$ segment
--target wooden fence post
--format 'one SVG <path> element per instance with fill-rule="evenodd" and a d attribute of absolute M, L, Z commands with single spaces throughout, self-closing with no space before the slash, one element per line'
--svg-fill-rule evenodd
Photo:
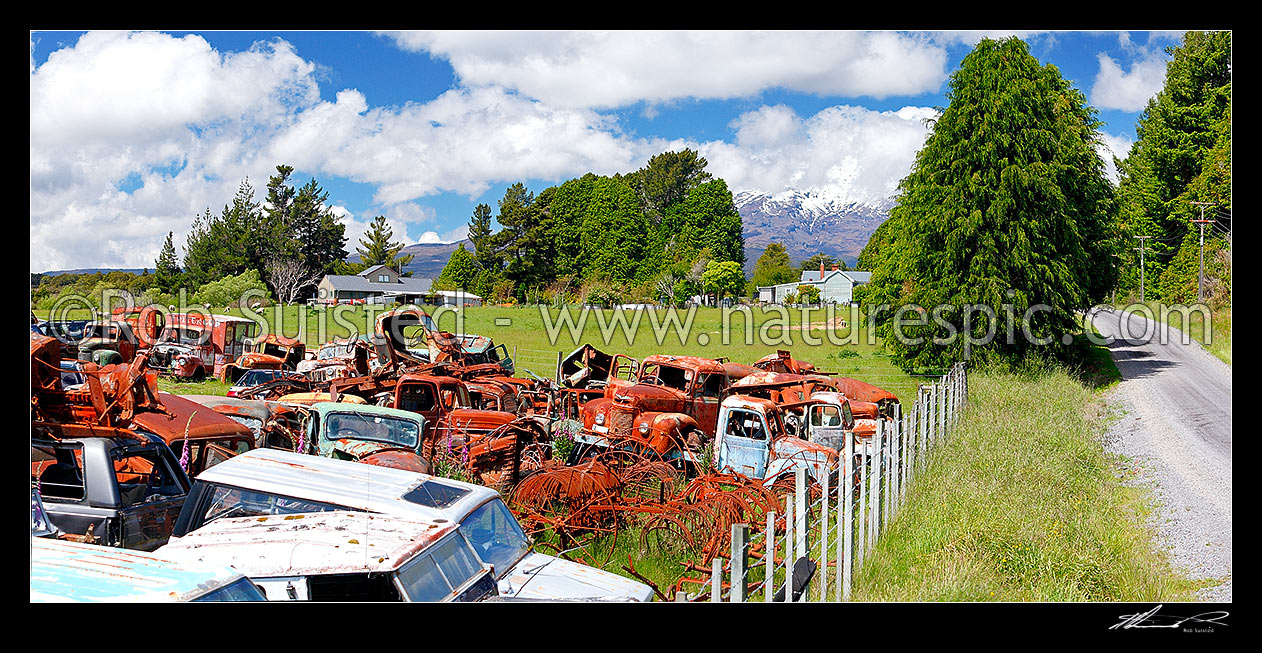
<path fill-rule="evenodd" d="M 792 495 L 786 497 L 785 516 L 786 531 L 785 538 L 785 602 L 791 602 L 792 580 L 792 571 L 794 559 L 794 529 L 795 521 L 794 516 L 795 502 L 795 497 Z"/>
<path fill-rule="evenodd" d="M 712 559 L 711 593 L 710 602 L 722 602 L 723 559 L 716 557 Z"/>
<path fill-rule="evenodd" d="M 731 602 L 744 602 L 746 590 L 746 572 L 748 557 L 748 542 L 749 526 L 745 524 L 733 524 L 731 534 L 731 592 L 730 596 Z"/>
<path fill-rule="evenodd" d="M 873 443 L 873 452 L 871 457 L 872 471 L 870 475 L 871 486 L 869 490 L 869 522 L 867 534 L 867 548 L 871 548 L 879 538 L 879 512 L 881 505 L 880 488 L 883 470 L 882 452 L 884 444 L 884 421 L 878 418 Z"/>
<path fill-rule="evenodd" d="M 867 474 L 869 458 L 866 454 L 866 446 L 864 452 L 859 454 L 859 485 L 857 490 L 858 496 L 858 512 L 856 518 L 858 531 L 855 549 L 856 567 L 861 566 L 866 552 L 867 516 L 868 485 Z"/>
<path fill-rule="evenodd" d="M 809 517 L 809 510 L 808 495 L 806 483 L 806 468 L 798 467 L 795 471 L 795 518 L 797 526 L 796 547 L 794 561 L 807 556 L 809 550 L 807 533 Z M 805 602 L 809 595 L 805 587 L 799 601 Z M 790 575 L 792 575 L 793 566 L 790 566 Z"/>

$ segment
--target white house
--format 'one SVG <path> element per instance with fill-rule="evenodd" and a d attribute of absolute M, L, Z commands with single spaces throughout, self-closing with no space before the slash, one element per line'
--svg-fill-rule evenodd
<path fill-rule="evenodd" d="M 830 271 L 820 270 L 802 271 L 799 281 L 771 286 L 758 287 L 759 301 L 766 303 L 783 303 L 785 296 L 798 293 L 799 286 L 806 285 L 817 286 L 820 290 L 820 302 L 825 303 L 850 304 L 853 300 L 853 291 L 856 286 L 868 283 L 871 273 L 866 271 L 842 271 L 835 265 Z"/>

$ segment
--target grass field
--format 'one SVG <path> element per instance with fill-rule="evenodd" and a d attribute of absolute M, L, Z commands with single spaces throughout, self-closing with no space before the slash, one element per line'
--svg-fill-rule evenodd
<path fill-rule="evenodd" d="M 1164 554 L 1154 547 L 1154 534 L 1145 520 L 1151 508 L 1149 491 L 1125 485 L 1127 466 L 1104 452 L 1100 437 L 1107 424 L 1100 395 L 1063 370 L 1021 375 L 984 369 L 971 375 L 969 405 L 947 449 L 938 451 L 907 495 L 907 503 L 857 575 L 853 599 L 863 601 L 1187 601 L 1197 586 L 1171 570 Z"/>
<path fill-rule="evenodd" d="M 819 369 L 873 383 L 902 397 L 915 392 L 916 385 L 929 377 L 910 376 L 891 364 L 865 327 L 856 327 L 848 310 L 840 309 L 831 315 L 819 308 L 804 314 L 801 310 L 769 311 L 757 308 L 747 311 L 700 308 L 689 311 L 584 310 L 580 307 L 542 309 L 533 307 L 474 307 L 456 311 L 425 306 L 443 330 L 489 336 L 506 347 L 520 367 L 545 377 L 553 377 L 558 351 L 567 354 L 587 342 L 609 353 L 621 353 L 639 359 L 652 354 L 677 354 L 729 359 L 746 365 L 779 349 L 789 349 L 795 357 L 815 364 Z M 372 332 L 371 320 L 380 310 L 370 312 L 366 306 L 341 306 L 320 311 L 300 304 L 260 309 L 269 331 L 301 339 L 311 347 L 332 339 Z M 215 393 L 210 382 L 205 384 L 171 383 L 162 389 L 180 393 Z M 242 310 L 216 308 L 214 313 L 241 316 Z M 66 316 L 59 319 L 88 319 L 87 313 Z M 825 332 L 825 322 L 833 323 L 831 341 Z"/>

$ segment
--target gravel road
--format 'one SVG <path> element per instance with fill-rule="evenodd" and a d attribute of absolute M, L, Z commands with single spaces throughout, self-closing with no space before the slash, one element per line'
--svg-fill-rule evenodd
<path fill-rule="evenodd" d="M 1231 602 L 1232 556 L 1232 369 L 1192 341 L 1184 345 L 1182 332 L 1136 314 L 1102 310 L 1092 315 L 1092 321 L 1103 336 L 1113 339 L 1108 347 L 1124 379 L 1108 397 L 1113 411 L 1122 417 L 1111 425 L 1107 438 L 1108 450 L 1130 457 L 1140 470 L 1139 481 L 1151 485 L 1160 507 L 1153 518 L 1163 544 L 1169 549 L 1173 565 L 1196 579 L 1210 578 L 1226 580 L 1220 585 L 1198 591 L 1197 600 Z"/>

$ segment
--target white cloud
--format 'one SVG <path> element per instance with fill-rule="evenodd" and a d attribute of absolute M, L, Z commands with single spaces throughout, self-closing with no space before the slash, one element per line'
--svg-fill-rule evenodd
<path fill-rule="evenodd" d="M 342 91 L 334 104 L 323 103 L 303 113 L 277 136 L 270 157 L 379 187 L 373 200 L 386 206 L 445 191 L 450 191 L 476 198 L 496 182 L 526 179 L 562 179 L 589 171 L 605 174 L 636 167 L 645 157 L 641 144 L 621 138 L 610 119 L 588 110 L 560 109 L 496 88 L 454 89 L 427 103 L 368 110 L 359 91 Z"/>
<path fill-rule="evenodd" d="M 775 193 L 790 189 L 804 190 L 852 201 L 879 202 L 894 195 L 898 183 L 910 170 L 910 166 L 929 131 L 922 121 L 935 115 L 933 108 L 905 107 L 897 111 L 879 112 L 852 106 L 829 107 L 807 118 L 801 118 L 788 107 L 761 107 L 744 114 L 731 124 L 737 131 L 735 144 L 716 142 L 701 144 L 700 150 L 710 163 L 710 172 L 726 180 L 733 191 L 754 190 Z"/>
<path fill-rule="evenodd" d="M 174 231 L 177 246 L 183 243 L 194 216 L 208 208 L 217 213 L 247 176 L 258 190 L 263 188 L 275 162 L 257 157 L 270 133 L 289 119 L 294 110 L 318 100 L 318 90 L 311 76 L 315 67 L 299 58 L 285 42 L 258 44 L 244 52 L 220 55 L 198 36 L 175 37 L 154 33 L 90 32 L 72 46 L 53 52 L 42 65 L 30 67 L 30 264 L 33 271 L 97 266 L 152 267 L 168 231 Z M 134 193 L 119 190 L 129 178 L 142 184 Z"/>
<path fill-rule="evenodd" d="M 217 215 L 247 176 L 260 202 L 278 161 L 321 179 L 340 177 L 377 187 L 373 207 L 356 214 L 338 205 L 352 254 L 375 215 L 386 215 L 397 240 L 409 242 L 408 228 L 426 224 L 419 241 L 451 242 L 466 237 L 465 225 L 443 232 L 433 211 L 414 200 L 448 190 L 475 198 L 496 183 L 524 180 L 563 180 L 590 172 L 605 174 L 634 170 L 658 152 L 692 147 L 707 157 L 712 173 L 727 180 L 733 190 L 821 189 L 862 200 L 888 197 L 928 131 L 918 120 L 932 110 L 912 107 L 891 113 L 839 105 L 805 117 L 784 106 L 763 106 L 731 122 L 734 138 L 705 143 L 627 136 L 613 118 L 564 101 L 574 85 L 591 84 L 593 97 L 667 97 L 687 91 L 679 76 L 709 78 L 698 94 L 754 93 L 779 78 L 789 88 L 824 93 L 843 89 L 876 93 L 937 86 L 945 78 L 943 50 L 911 36 L 847 33 L 680 34 L 671 42 L 637 39 L 626 33 L 561 35 L 552 55 L 521 55 L 547 72 L 572 70 L 590 76 L 562 82 L 551 90 L 560 106 L 492 85 L 453 89 L 427 102 L 372 108 L 358 89 L 341 89 L 333 101 L 320 100 L 316 68 L 282 41 L 258 44 L 246 52 L 221 54 L 196 35 L 179 38 L 153 33 L 90 33 L 31 69 L 30 182 L 31 270 L 35 271 L 86 267 L 152 267 L 168 230 L 182 247 L 194 217 L 207 209 Z M 486 80 L 523 71 L 512 57 L 545 46 L 535 33 L 488 42 Z M 478 34 L 427 35 L 461 62 Z M 625 63 L 636 87 L 624 94 L 594 72 Z M 692 66 L 673 65 L 658 83 L 645 70 L 689 55 L 703 57 Z M 606 48 L 578 53 L 596 38 Z"/>
<path fill-rule="evenodd" d="M 714 32 L 655 31 L 515 32 L 462 31 L 458 32 L 387 32 L 402 49 L 427 52 L 450 61 L 463 86 L 504 86 L 557 107 L 618 107 L 642 101 L 657 103 L 680 98 L 720 98 L 749 97 L 767 89 L 780 88 L 823 95 L 886 97 L 936 92 L 946 78 L 946 49 L 925 37 L 888 32 L 825 31 L 755 32 L 722 31 Z"/>
<path fill-rule="evenodd" d="M 1104 162 L 1106 175 L 1116 185 L 1119 181 L 1119 175 L 1116 167 L 1113 162 L 1114 156 L 1122 160 L 1126 159 L 1133 144 L 1133 140 L 1126 135 L 1113 135 L 1101 132 L 1102 142 L 1097 147 L 1097 152 Z"/>
<path fill-rule="evenodd" d="M 1165 78 L 1166 63 L 1161 54 L 1153 54 L 1132 64 L 1129 72 L 1123 70 L 1117 62 L 1105 53 L 1099 53 L 1098 58 L 1100 69 L 1091 90 L 1091 103 L 1098 108 L 1135 112 L 1143 110 L 1148 100 L 1163 88 Z"/>

